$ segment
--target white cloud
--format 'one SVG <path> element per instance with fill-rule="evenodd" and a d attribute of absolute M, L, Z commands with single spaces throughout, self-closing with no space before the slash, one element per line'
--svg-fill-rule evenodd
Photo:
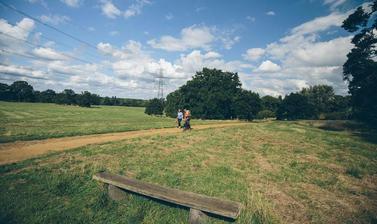
<path fill-rule="evenodd" d="M 2 73 L 6 75 L 22 77 L 26 77 L 34 79 L 43 79 L 47 78 L 48 75 L 44 72 L 36 70 L 22 66 L 10 65 L 0 65 L 0 73 Z"/>
<path fill-rule="evenodd" d="M 296 91 L 303 87 L 310 85 L 325 84 L 333 86 L 337 94 L 347 94 L 346 84 L 342 78 L 342 66 L 346 60 L 346 55 L 352 49 L 351 36 L 339 37 L 325 41 L 320 38 L 322 34 L 326 33 L 340 26 L 350 12 L 341 13 L 335 12 L 328 15 L 316 18 L 291 29 L 288 35 L 283 37 L 278 41 L 268 44 L 266 48 L 258 50 L 266 60 L 253 70 L 253 75 L 242 75 L 247 87 L 254 89 L 263 94 L 269 94 L 280 95 Z M 255 59 L 259 57 L 258 51 L 250 51 L 243 55 L 245 59 Z"/>
<path fill-rule="evenodd" d="M 211 51 L 207 52 L 204 56 L 204 58 L 208 59 L 211 58 L 218 58 L 222 57 L 221 54 L 218 53 L 213 51 Z"/>
<path fill-rule="evenodd" d="M 322 31 L 327 30 L 332 27 L 339 27 L 342 23 L 347 17 L 349 13 L 342 13 L 334 12 L 329 15 L 320 17 L 318 17 L 310 21 L 304 23 L 296 27 L 291 30 L 291 35 L 302 35 L 309 34 Z"/>
<path fill-rule="evenodd" d="M 170 13 L 166 15 L 165 14 L 165 18 L 166 20 L 170 20 L 174 18 L 174 16 Z"/>
<path fill-rule="evenodd" d="M 108 18 L 112 18 L 112 19 L 116 18 L 116 17 L 121 15 L 121 11 L 110 1 L 109 0 L 106 0 L 102 1 L 101 9 L 103 14 L 107 16 Z"/>
<path fill-rule="evenodd" d="M 31 31 L 34 29 L 35 25 L 34 21 L 28 18 L 24 18 L 19 22 L 17 22 L 15 26 L 13 26 L 3 19 L 0 19 L 0 32 L 4 33 L 6 35 L 0 35 L 0 46 L 10 51 L 21 53 L 25 51 L 26 44 L 23 40 L 27 40 Z"/>
<path fill-rule="evenodd" d="M 270 11 L 266 12 L 266 15 L 270 16 L 274 16 L 275 14 L 275 12 L 273 11 Z"/>
<path fill-rule="evenodd" d="M 108 34 L 111 36 L 115 36 L 119 34 L 119 32 L 114 30 L 115 31 L 112 31 Z"/>
<path fill-rule="evenodd" d="M 62 15 L 53 15 L 49 14 L 51 15 L 44 15 L 40 16 L 41 21 L 45 23 L 50 23 L 48 24 L 56 25 L 63 24 L 71 20 L 70 19 L 68 16 Z"/>
<path fill-rule="evenodd" d="M 340 6 L 346 2 L 346 0 L 324 0 L 324 5 L 329 5 L 331 10 L 333 10 L 337 8 L 339 6 Z"/>
<path fill-rule="evenodd" d="M 68 60 L 68 58 L 67 56 L 63 54 L 58 52 L 55 50 L 51 48 L 44 48 L 40 47 L 42 48 L 36 48 L 33 50 L 33 54 L 38 57 L 43 59 L 54 60 Z"/>
<path fill-rule="evenodd" d="M 246 51 L 246 54 L 243 55 L 243 57 L 245 60 L 254 61 L 258 60 L 259 58 L 265 54 L 265 49 L 261 48 L 251 48 Z"/>
<path fill-rule="evenodd" d="M 68 6 L 71 7 L 75 8 L 79 7 L 80 3 L 80 0 L 61 0 L 61 2 L 62 2 Z"/>
<path fill-rule="evenodd" d="M 148 41 L 148 44 L 154 48 L 161 49 L 169 51 L 185 51 L 189 49 L 198 48 L 202 48 L 207 49 L 210 47 L 210 43 L 215 40 L 214 36 L 211 32 L 210 28 L 205 26 L 193 25 L 194 26 L 187 27 L 181 30 L 180 37 L 178 38 L 171 36 L 162 36 L 159 40 L 153 39 Z"/>
<path fill-rule="evenodd" d="M 255 71 L 259 73 L 264 73 L 277 72 L 281 70 L 281 67 L 277 64 L 274 63 L 269 60 L 265 60 L 267 61 L 263 61 L 260 65 Z"/>
<path fill-rule="evenodd" d="M 126 11 L 124 13 L 124 17 L 127 18 L 141 14 L 142 8 L 146 5 L 151 4 L 150 1 L 146 0 L 136 0 L 136 2 L 135 3 L 130 5 Z"/>
<path fill-rule="evenodd" d="M 246 16 L 246 19 L 252 22 L 255 22 L 256 20 L 256 18 L 251 16 Z"/>

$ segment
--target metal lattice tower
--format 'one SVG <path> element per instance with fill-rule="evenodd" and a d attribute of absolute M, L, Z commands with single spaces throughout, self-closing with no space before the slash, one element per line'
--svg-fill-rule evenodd
<path fill-rule="evenodd" d="M 164 87 L 164 83 L 162 69 L 160 69 L 160 73 L 158 79 L 158 83 L 157 98 L 159 99 L 163 99 L 164 97 L 164 93 L 163 89 Z"/>

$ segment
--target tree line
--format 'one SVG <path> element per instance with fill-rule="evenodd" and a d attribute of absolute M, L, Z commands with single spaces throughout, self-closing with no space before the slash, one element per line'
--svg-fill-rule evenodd
<path fill-rule="evenodd" d="M 178 109 L 190 109 L 192 113 L 192 118 L 207 119 L 242 119 L 246 120 L 270 118 L 275 118 L 283 120 L 306 119 L 348 119 L 351 117 L 350 96 L 335 95 L 333 87 L 326 85 L 317 85 L 305 88 L 297 92 L 288 94 L 284 98 L 280 96 L 279 97 L 267 96 L 260 97 L 258 93 L 243 89 L 237 73 L 225 72 L 215 69 L 202 68 L 203 70 L 195 74 L 192 79 L 178 89 L 167 96 L 166 101 L 161 99 L 154 99 L 150 100 L 145 112 L 148 114 L 162 114 L 164 111 L 167 116 L 175 117 Z"/>
<path fill-rule="evenodd" d="M 0 83 L 0 100 L 4 101 L 21 102 L 31 102 L 52 103 L 70 105 L 76 105 L 84 107 L 89 107 L 92 105 L 103 105 L 120 106 L 124 106 L 145 107 L 148 100 L 136 99 L 118 98 L 114 96 L 112 97 L 102 97 L 96 94 L 91 93 L 88 91 L 84 91 L 80 93 L 76 93 L 71 89 L 66 89 L 58 93 L 53 90 L 49 89 L 43 91 L 39 91 L 35 90 L 30 84 L 25 81 L 16 81 L 9 85 L 4 83 Z"/>

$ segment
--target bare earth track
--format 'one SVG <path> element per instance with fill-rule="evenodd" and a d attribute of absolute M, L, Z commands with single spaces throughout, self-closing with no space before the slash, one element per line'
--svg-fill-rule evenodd
<path fill-rule="evenodd" d="M 67 150 L 91 144 L 97 144 L 126 139 L 156 135 L 173 134 L 181 133 L 182 131 L 176 128 L 166 128 L 162 129 L 156 129 L 133 131 L 114 133 L 90 135 L 70 137 L 57 138 L 41 140 L 27 141 L 22 141 L 11 143 L 0 144 L 0 165 L 8 164 L 21 161 L 42 155 L 50 152 Z M 195 130 L 233 126 L 243 125 L 251 123 L 225 123 L 221 124 L 195 125 Z"/>

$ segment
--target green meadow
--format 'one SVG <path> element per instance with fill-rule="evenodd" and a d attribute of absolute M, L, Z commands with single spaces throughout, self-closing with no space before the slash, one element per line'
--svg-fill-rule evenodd
<path fill-rule="evenodd" d="M 165 117 L 149 116 L 144 113 L 144 108 L 136 107 L 108 106 L 94 106 L 91 108 L 42 103 L 16 103 L 0 101 L 0 142 L 9 142 L 19 140 L 29 140 L 71 136 L 92 134 L 117 132 L 157 128 L 175 127 L 175 119 Z M 194 120 L 193 124 L 201 124 L 210 123 L 214 121 L 202 121 Z"/>
<path fill-rule="evenodd" d="M 187 223 L 189 213 L 188 209 L 158 202 L 138 195 L 129 195 L 125 200 L 118 202 L 111 201 L 107 196 L 105 187 L 100 183 L 91 179 L 93 174 L 103 171 L 129 176 L 141 180 L 179 189 L 241 202 L 244 206 L 240 216 L 234 223 L 377 223 L 377 144 L 371 139 L 349 129 L 329 129 L 308 121 L 292 122 L 264 121 L 247 124 L 242 126 L 199 130 L 173 135 L 161 135 L 126 140 L 97 145 L 92 145 L 62 152 L 55 153 L 13 164 L 0 166 L 0 223 Z M 148 118 L 158 123 L 162 126 L 169 123 L 168 118 Z M 232 223 L 232 221 L 210 217 L 209 223 Z M 76 108 L 78 114 L 86 119 L 92 119 L 80 108 Z M 94 108 L 93 110 L 105 110 L 108 108 Z M 61 108 L 56 106 L 52 111 Z M 71 130 L 68 126 L 65 130 Z"/>

